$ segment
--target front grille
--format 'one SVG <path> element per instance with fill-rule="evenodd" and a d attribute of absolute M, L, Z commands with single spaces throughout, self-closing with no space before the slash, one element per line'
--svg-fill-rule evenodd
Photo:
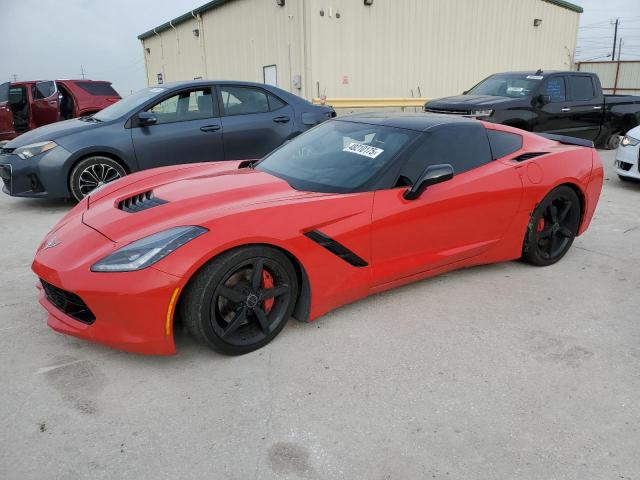
<path fill-rule="evenodd" d="M 512 160 L 519 162 L 523 161 L 543 155 L 547 154 L 549 152 L 527 152 L 513 158 Z"/>
<path fill-rule="evenodd" d="M 470 111 L 466 110 L 453 110 L 441 109 L 431 108 L 425 107 L 425 112 L 430 113 L 444 114 L 455 115 L 470 115 Z"/>
<path fill-rule="evenodd" d="M 621 161 L 618 161 L 618 165 L 621 170 L 625 171 L 629 171 L 633 165 L 630 163 L 625 162 Z"/>
<path fill-rule="evenodd" d="M 88 324 L 92 324 L 95 320 L 95 316 L 81 298 L 75 294 L 56 287 L 41 279 L 41 283 L 47 300 L 67 315 L 81 322 Z"/>
<path fill-rule="evenodd" d="M 130 213 L 135 213 L 144 210 L 167 203 L 167 201 L 154 196 L 153 191 L 147 191 L 123 200 L 119 202 L 118 207 L 121 210 Z"/>

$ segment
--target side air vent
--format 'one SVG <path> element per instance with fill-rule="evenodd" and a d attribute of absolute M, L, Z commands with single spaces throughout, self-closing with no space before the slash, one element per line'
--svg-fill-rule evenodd
<path fill-rule="evenodd" d="M 147 191 L 123 200 L 119 202 L 118 207 L 119 209 L 128 213 L 134 213 L 167 203 L 167 201 L 154 196 L 153 191 Z"/>
<path fill-rule="evenodd" d="M 540 156 L 547 154 L 549 152 L 528 152 L 513 158 L 512 160 L 515 161 L 520 162 L 534 158 Z"/>
<path fill-rule="evenodd" d="M 363 267 L 368 265 L 368 263 L 346 247 L 318 230 L 308 232 L 304 235 L 318 244 L 345 261 L 356 267 Z"/>

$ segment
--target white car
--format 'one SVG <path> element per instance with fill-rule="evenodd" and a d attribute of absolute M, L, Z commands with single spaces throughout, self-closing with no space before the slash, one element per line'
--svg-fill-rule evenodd
<path fill-rule="evenodd" d="M 616 153 L 615 165 L 616 171 L 621 180 L 636 179 L 640 180 L 640 163 L 639 159 L 640 153 L 640 125 L 630 130 L 622 139 Z"/>

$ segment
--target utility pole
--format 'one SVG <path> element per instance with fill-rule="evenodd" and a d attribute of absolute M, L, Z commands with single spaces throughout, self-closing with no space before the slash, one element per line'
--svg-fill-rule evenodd
<path fill-rule="evenodd" d="M 612 57 L 611 55 L 612 60 L 615 60 L 616 48 L 617 38 L 617 34 L 619 23 L 619 18 L 616 18 L 615 22 L 614 37 L 613 42 L 613 46 Z"/>
<path fill-rule="evenodd" d="M 83 66 L 81 63 L 81 75 L 83 80 L 84 80 L 86 76 L 83 68 Z M 614 53 L 615 51 L 615 46 L 614 48 Z M 615 40 L 614 41 L 615 43 Z"/>
<path fill-rule="evenodd" d="M 13 82 L 16 82 L 17 80 L 17 74 L 12 74 L 11 76 L 13 80 Z"/>

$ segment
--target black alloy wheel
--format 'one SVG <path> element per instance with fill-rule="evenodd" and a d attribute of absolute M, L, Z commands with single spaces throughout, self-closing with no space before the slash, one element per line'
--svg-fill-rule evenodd
<path fill-rule="evenodd" d="M 251 246 L 230 251 L 213 260 L 197 273 L 190 283 L 180 304 L 181 314 L 190 332 L 218 352 L 231 355 L 244 354 L 266 345 L 284 328 L 293 310 L 297 296 L 297 279 L 295 270 L 287 257 L 279 251 L 267 247 Z"/>
<path fill-rule="evenodd" d="M 540 266 L 545 266 L 553 264 L 560 260 L 567 252 L 571 246 L 579 228 L 581 213 L 581 206 L 578 196 L 572 188 L 565 186 L 561 186 L 550 192 L 535 210 L 528 225 L 523 248 L 523 259 L 529 263 Z"/>

